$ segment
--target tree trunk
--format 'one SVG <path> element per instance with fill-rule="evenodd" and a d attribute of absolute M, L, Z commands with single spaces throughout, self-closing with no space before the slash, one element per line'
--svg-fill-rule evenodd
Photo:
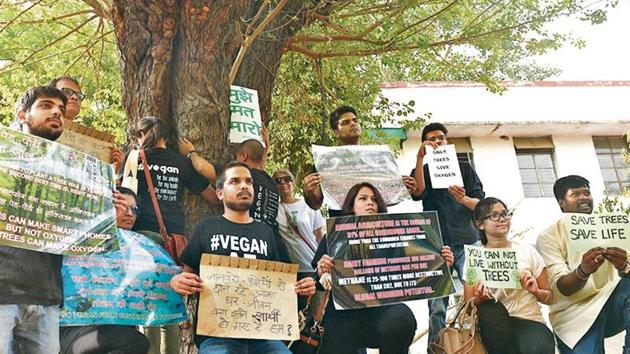
<path fill-rule="evenodd" d="M 212 1 L 170 0 L 154 2 L 115 0 L 112 14 L 121 60 L 123 89 L 122 96 L 129 123 L 127 130 L 130 136 L 137 121 L 143 116 L 152 115 L 163 119 L 173 128 L 169 145 L 174 146 L 178 136 L 187 136 L 204 157 L 218 166 L 231 159 L 228 140 L 229 130 L 229 73 L 242 41 L 246 25 L 243 21 L 250 21 L 258 11 L 263 1 L 235 0 Z M 307 11 L 319 1 L 292 0 L 287 3 L 282 13 L 269 24 L 269 32 L 256 41 L 244 58 L 235 83 L 258 90 L 263 120 L 267 121 L 271 107 L 271 96 L 274 81 L 287 40 L 305 24 Z M 199 198 L 187 197 L 184 204 L 189 226 L 212 208 Z M 181 353 L 197 353 L 191 339 L 191 327 L 185 331 Z"/>

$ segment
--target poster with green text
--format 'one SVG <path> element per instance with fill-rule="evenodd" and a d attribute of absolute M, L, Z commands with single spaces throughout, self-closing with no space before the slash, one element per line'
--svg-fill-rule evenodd
<path fill-rule="evenodd" d="M 115 236 L 115 214 L 112 197 L 114 171 L 112 166 L 94 157 L 57 143 L 32 135 L 25 134 L 5 127 L 0 127 L 0 245 L 8 246 L 55 254 L 76 255 L 100 253 L 118 249 L 118 242 Z"/>

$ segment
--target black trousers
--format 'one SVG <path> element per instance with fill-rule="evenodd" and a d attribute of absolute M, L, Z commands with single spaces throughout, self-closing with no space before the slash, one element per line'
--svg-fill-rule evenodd
<path fill-rule="evenodd" d="M 132 326 L 108 325 L 101 325 L 97 326 L 82 326 L 60 327 L 61 354 L 146 354 L 149 348 L 149 343 L 146 337 Z"/>
<path fill-rule="evenodd" d="M 547 326 L 540 322 L 513 317 L 511 317 L 502 303 L 489 300 L 478 306 L 478 326 L 480 329 L 481 338 L 488 354 L 555 354 L 555 349 L 554 336 Z"/>
<path fill-rule="evenodd" d="M 416 320 L 411 310 L 402 304 L 388 306 L 351 310 L 340 311 L 327 309 L 323 322 L 325 332 L 319 354 L 357 354 L 360 348 L 378 348 L 381 354 L 407 354 L 416 330 Z"/>

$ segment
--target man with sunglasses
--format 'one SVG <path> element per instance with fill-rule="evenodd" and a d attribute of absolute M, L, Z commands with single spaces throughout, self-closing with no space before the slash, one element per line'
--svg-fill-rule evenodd
<path fill-rule="evenodd" d="M 60 76 L 50 81 L 48 86 L 54 87 L 61 91 L 67 98 L 66 111 L 65 118 L 72 121 L 80 114 L 82 102 L 85 98 L 85 94 L 81 92 L 80 86 L 77 80 L 69 76 Z M 118 171 L 124 159 L 124 155 L 120 149 L 115 148 L 111 148 L 110 153 L 110 160 L 114 167 L 114 171 Z"/>
<path fill-rule="evenodd" d="M 105 353 L 128 354 L 146 354 L 149 348 L 149 340 L 133 326 L 115 325 L 93 325 L 91 326 L 73 326 L 61 327 L 59 332 L 61 348 L 61 354 Z M 138 210 L 135 193 L 131 190 L 123 187 L 118 187 L 115 193 L 118 202 L 116 204 L 116 225 L 118 229 L 130 230 L 135 222 Z"/>
<path fill-rule="evenodd" d="M 421 136 L 422 141 L 417 154 L 416 168 L 412 169 L 411 174 L 415 179 L 417 187 L 412 196 L 414 200 L 422 200 L 423 211 L 437 211 L 443 241 L 445 245 L 450 247 L 455 257 L 453 267 L 458 273 L 460 280 L 463 280 L 464 274 L 463 270 L 465 262 L 464 245 L 468 245 L 478 243 L 478 233 L 472 221 L 472 211 L 478 202 L 485 197 L 481 181 L 472 167 L 468 162 L 459 162 L 464 186 L 451 186 L 447 189 L 436 189 L 432 187 L 428 166 L 423 163 L 427 152 L 425 147 L 430 146 L 435 149 L 448 144 L 447 135 L 448 131 L 443 124 L 435 122 L 424 127 Z M 449 297 L 428 300 L 429 310 L 429 330 L 428 342 L 429 346 L 436 338 L 439 331 L 445 327 L 446 313 L 448 306 Z"/>
<path fill-rule="evenodd" d="M 538 237 L 536 245 L 546 264 L 550 282 L 554 291 L 554 301 L 550 307 L 549 318 L 557 339 L 557 346 L 561 354 L 587 354 L 604 352 L 604 339 L 626 330 L 624 354 L 630 354 L 630 267 L 627 250 L 616 247 L 595 247 L 585 252 L 571 252 L 568 243 L 567 232 L 563 218 L 548 228 Z M 588 180 L 580 176 L 571 175 L 560 178 L 554 183 L 553 192 L 559 206 L 563 213 L 574 213 L 591 214 L 593 210 L 593 201 Z"/>

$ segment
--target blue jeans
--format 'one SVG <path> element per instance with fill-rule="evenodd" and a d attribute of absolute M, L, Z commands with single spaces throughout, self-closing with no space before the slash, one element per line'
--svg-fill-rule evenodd
<path fill-rule="evenodd" d="M 602 309 L 592 326 L 583 336 L 572 350 L 557 337 L 558 348 L 561 354 L 595 354 L 604 353 L 604 338 L 613 336 L 624 330 L 626 331 L 623 354 L 630 354 L 630 277 L 625 277 L 620 281 Z"/>
<path fill-rule="evenodd" d="M 249 339 L 221 338 L 214 337 L 206 339 L 202 342 L 199 348 L 199 354 L 256 354 L 260 353 L 271 354 L 291 354 L 290 350 L 279 340 L 259 340 Z"/>
<path fill-rule="evenodd" d="M 60 349 L 59 340 L 59 310 L 58 306 L 25 305 L 21 304 L 8 304 L 4 305 L 0 305 L 0 354 L 11 354 L 15 353 L 34 354 L 58 354 Z"/>
<path fill-rule="evenodd" d="M 446 313 L 449 301 L 449 296 L 446 297 L 428 300 L 429 312 L 428 346 L 434 342 L 440 330 L 444 328 L 446 324 Z M 451 271 L 456 270 L 461 281 L 463 282 L 464 273 L 465 257 L 464 246 L 451 246 L 451 249 L 454 255 L 455 260 Z M 427 353 L 431 353 L 430 348 Z"/>

